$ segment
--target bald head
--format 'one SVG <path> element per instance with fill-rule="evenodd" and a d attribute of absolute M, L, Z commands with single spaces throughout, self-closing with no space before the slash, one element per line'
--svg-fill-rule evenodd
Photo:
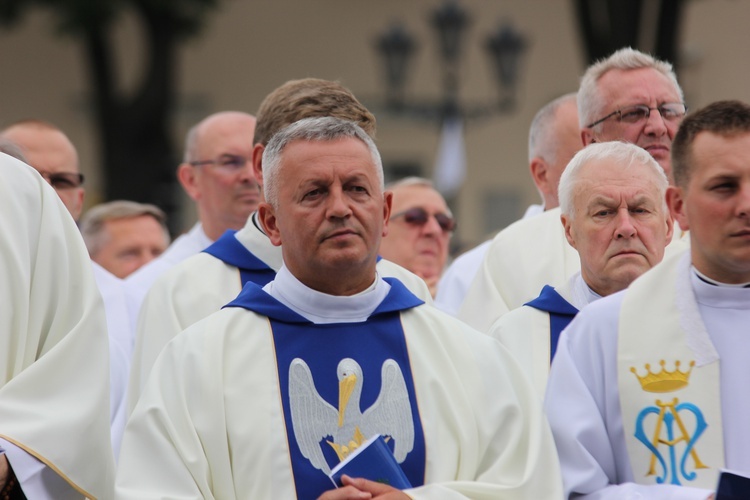
<path fill-rule="evenodd" d="M 545 211 L 557 207 L 559 203 L 558 198 L 558 186 L 560 178 L 566 166 L 570 160 L 582 147 L 578 124 L 578 115 L 575 92 L 553 100 L 538 111 L 533 120 L 529 132 L 529 166 L 532 178 L 544 202 Z"/>
<path fill-rule="evenodd" d="M 252 152 L 252 143 L 256 120 L 251 114 L 233 111 L 226 111 L 210 115 L 191 129 L 187 135 L 184 159 L 178 170 L 178 178 L 188 194 L 196 203 L 200 220 L 207 237 L 215 240 L 228 229 L 238 230 L 243 227 L 250 213 L 256 209 L 260 200 L 259 185 L 253 173 L 251 162 Z"/>
<path fill-rule="evenodd" d="M 38 171 L 51 183 L 72 216 L 76 221 L 80 216 L 83 204 L 84 191 L 81 184 L 78 155 L 75 147 L 66 135 L 57 127 L 49 123 L 37 120 L 27 120 L 13 124 L 2 131 L 0 135 L 16 144 L 21 150 L 28 163 Z"/>

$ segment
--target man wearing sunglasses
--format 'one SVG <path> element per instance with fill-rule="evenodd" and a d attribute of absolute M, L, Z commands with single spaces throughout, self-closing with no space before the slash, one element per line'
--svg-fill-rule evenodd
<path fill-rule="evenodd" d="M 57 127 L 49 123 L 39 120 L 25 120 L 12 124 L 3 130 L 0 135 L 19 146 L 27 163 L 36 169 L 53 187 L 70 213 L 74 220 L 78 221 L 82 211 L 84 194 L 83 182 L 84 178 L 79 169 L 79 163 L 77 150 L 67 136 Z"/>
<path fill-rule="evenodd" d="M 577 98 L 579 121 L 583 146 L 593 143 L 619 140 L 634 144 L 648 151 L 671 180 L 671 161 L 669 155 L 673 138 L 686 111 L 682 93 L 671 64 L 626 47 L 589 67 L 582 79 Z M 580 270 L 580 262 L 576 252 L 567 242 L 557 220 L 560 212 L 552 212 L 509 226 L 497 236 L 459 312 L 459 317 L 484 332 L 502 315 L 536 297 L 544 285 L 561 286 L 576 272 Z M 683 248 L 679 242 L 673 249 L 670 244 L 667 253 Z M 675 230 L 675 239 L 680 239 L 683 231 Z"/>
<path fill-rule="evenodd" d="M 389 232 L 382 240 L 380 248 L 381 256 L 404 267 L 422 278 L 427 284 L 433 297 L 437 290 L 437 285 L 447 260 L 449 243 L 455 227 L 455 221 L 442 195 L 434 188 L 429 180 L 417 177 L 409 177 L 386 186 L 386 190 L 393 192 L 393 209 L 389 225 Z"/>

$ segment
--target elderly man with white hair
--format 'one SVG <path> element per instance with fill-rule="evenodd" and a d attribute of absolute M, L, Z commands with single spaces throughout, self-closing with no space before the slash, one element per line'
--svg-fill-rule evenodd
<path fill-rule="evenodd" d="M 646 149 L 670 177 L 671 168 L 669 153 L 674 135 L 686 112 L 682 93 L 671 65 L 631 48 L 625 48 L 590 66 L 582 78 L 577 99 L 581 137 L 584 145 L 612 141 L 625 141 Z M 487 331 L 494 321 L 507 312 L 522 305 L 536 296 L 545 284 L 562 285 L 580 268 L 577 254 L 568 243 L 557 221 L 558 212 L 548 211 L 541 215 L 513 224 L 498 234 L 457 316 L 481 331 Z M 675 250 L 684 248 L 684 244 L 677 244 Z"/>
<path fill-rule="evenodd" d="M 558 287 L 545 286 L 537 298 L 501 317 L 489 332 L 508 348 L 531 377 L 540 396 L 544 395 L 551 361 L 554 356 L 560 333 L 583 307 L 597 299 L 624 289 L 636 278 L 662 260 L 665 247 L 670 241 L 673 225 L 665 200 L 668 181 L 662 169 L 646 151 L 636 146 L 621 142 L 605 142 L 589 146 L 574 156 L 562 175 L 559 188 L 561 219 L 567 241 L 579 254 L 581 271 L 573 275 L 566 284 Z"/>

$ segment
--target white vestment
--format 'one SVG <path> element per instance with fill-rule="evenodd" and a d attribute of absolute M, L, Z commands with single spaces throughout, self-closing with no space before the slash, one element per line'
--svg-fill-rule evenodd
<path fill-rule="evenodd" d="M 466 297 L 459 310 L 458 317 L 477 329 L 486 332 L 499 317 L 536 297 L 545 284 L 554 287 L 563 286 L 571 276 L 580 270 L 580 261 L 578 253 L 567 241 L 560 217 L 561 213 L 559 207 L 532 218 L 519 221 L 500 232 L 493 240 L 481 268 L 470 287 Z M 679 253 L 688 246 L 687 238 L 680 238 L 675 230 L 675 236 L 665 250 L 665 257 Z"/>
<path fill-rule="evenodd" d="M 466 297 L 460 308 L 458 317 L 479 330 L 486 332 L 500 316 L 536 297 L 545 285 L 556 287 L 564 285 L 570 276 L 581 270 L 578 252 L 568 244 L 560 218 L 560 208 L 554 208 L 534 217 L 516 222 L 500 232 L 493 240 L 482 265 L 470 287 Z"/>
<path fill-rule="evenodd" d="M 551 370 L 545 404 L 560 456 L 566 494 L 580 494 L 592 498 L 621 498 L 660 499 L 670 498 L 705 499 L 712 491 L 684 486 L 635 484 L 633 470 L 628 453 L 623 425 L 618 380 L 618 333 L 623 300 L 637 281 L 629 289 L 597 301 L 584 309 L 562 334 Z M 655 276 L 677 286 L 678 281 L 668 274 L 662 278 L 658 273 L 682 260 L 680 273 L 691 273 L 683 278 L 691 284 L 676 290 L 681 303 L 690 303 L 691 326 L 708 332 L 708 350 L 702 348 L 695 354 L 698 360 L 714 353 L 721 361 L 720 396 L 726 467 L 750 474 L 750 429 L 746 424 L 750 406 L 750 395 L 744 388 L 750 378 L 747 360 L 750 356 L 750 343 L 746 342 L 747 326 L 750 322 L 750 290 L 706 284 L 689 269 L 688 251 L 665 260 L 640 278 Z M 674 315 L 678 304 L 666 303 L 660 308 Z M 659 300 L 650 293 L 645 300 Z M 665 394 L 663 399 L 671 399 L 671 395 Z"/>
<path fill-rule="evenodd" d="M 107 322 L 107 328 L 109 336 L 110 368 L 110 424 L 112 446 L 115 457 L 119 455 L 119 448 L 125 424 L 127 420 L 126 390 L 128 382 L 132 352 L 131 339 L 132 328 L 130 327 L 125 298 L 123 281 L 112 274 L 95 262 L 91 261 L 96 282 L 103 299 Z"/>
<path fill-rule="evenodd" d="M 454 316 L 458 315 L 459 308 L 465 299 L 470 286 L 481 266 L 492 240 L 488 240 L 459 256 L 451 263 L 443 274 L 438 285 L 435 301 L 436 307 Z M 528 207 L 521 219 L 526 219 L 544 213 L 544 205 L 534 204 Z"/>
<path fill-rule="evenodd" d="M 294 366 L 282 363 L 278 350 L 292 349 L 310 335 L 336 333 L 325 343 L 315 343 L 310 360 L 316 360 L 345 345 L 366 351 L 357 358 L 361 364 L 369 357 L 370 347 L 358 345 L 358 339 L 391 338 L 392 329 L 372 337 L 371 325 L 384 317 L 376 314 L 364 321 L 311 324 L 253 284 L 248 284 L 236 301 L 253 292 L 253 303 L 264 301 L 298 319 L 305 330 L 281 343 L 274 341 L 279 329 L 294 326 L 240 307 L 227 307 L 192 326 L 169 343 L 158 359 L 126 428 L 117 480 L 117 499 L 186 498 L 227 499 L 296 498 L 294 455 L 301 441 L 292 441 L 280 377 Z M 418 424 L 424 435 L 423 486 L 405 490 L 411 498 L 560 499 L 559 470 L 555 451 L 537 398 L 520 369 L 500 344 L 429 305 L 391 309 L 386 319 L 397 322 L 405 351 L 385 348 L 394 356 L 405 355 L 409 362 L 403 368 L 415 385 L 406 402 L 419 410 Z M 369 310 L 359 297 L 330 297 L 308 289 L 279 295 L 277 280 L 266 286 L 276 296 L 303 298 L 294 308 L 328 318 L 352 307 L 364 314 Z M 380 309 L 398 289 L 412 301 L 414 297 L 395 279 Z M 376 298 L 383 288 L 376 285 L 365 293 Z M 335 366 L 327 383 L 336 386 Z M 325 386 L 326 382 L 316 377 L 315 388 Z M 347 417 L 361 409 L 347 407 Z M 316 420 L 306 419 L 302 425 L 317 425 Z M 328 446 L 314 442 L 312 448 Z M 403 416 L 400 411 L 389 418 Z"/>
<path fill-rule="evenodd" d="M 189 257 L 197 254 L 210 245 L 212 242 L 205 233 L 200 222 L 197 222 L 189 232 L 180 236 L 172 242 L 165 252 L 155 259 L 138 269 L 125 279 L 127 304 L 130 317 L 131 328 L 135 328 L 142 303 L 149 290 L 158 277 L 173 267 Z M 131 345 L 135 340 L 131 339 Z"/>
<path fill-rule="evenodd" d="M 550 342 L 551 328 L 549 312 L 528 305 L 524 305 L 507 313 L 498 319 L 490 329 L 489 334 L 503 344 L 511 353 L 532 381 L 540 399 L 543 399 L 547 384 L 550 366 L 551 352 Z M 579 273 L 575 273 L 566 284 L 555 289 L 562 298 L 579 311 L 588 304 L 601 297 L 589 288 Z"/>
<path fill-rule="evenodd" d="M 82 497 L 111 498 L 114 480 L 114 461 L 110 443 L 108 343 L 104 308 L 94 280 L 90 258 L 75 223 L 55 192 L 33 168 L 4 154 L 0 154 L 0 305 L 0 433 L 0 443 L 27 497 L 35 499 L 69 499 Z"/>
<path fill-rule="evenodd" d="M 208 253 L 202 252 L 187 259 L 167 272 L 155 282 L 144 302 L 136 331 L 136 339 L 128 391 L 128 407 L 132 410 L 155 360 L 165 345 L 177 334 L 196 322 L 217 311 L 237 296 L 242 288 L 239 269 Z M 244 249 L 259 259 L 275 272 L 282 267 L 281 247 L 274 246 L 260 228 L 254 211 L 241 231 L 236 232 L 234 236 Z M 422 279 L 397 264 L 381 259 L 377 265 L 378 273 L 384 277 L 396 277 L 423 301 L 430 303 L 432 299 L 428 287 Z"/>

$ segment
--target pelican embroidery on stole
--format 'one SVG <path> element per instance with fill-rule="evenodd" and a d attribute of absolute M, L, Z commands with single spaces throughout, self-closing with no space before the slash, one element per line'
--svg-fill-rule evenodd
<path fill-rule="evenodd" d="M 413 449 L 415 433 L 411 407 L 403 373 L 396 361 L 389 359 L 383 363 L 381 371 L 382 385 L 376 401 L 362 413 L 360 406 L 360 400 L 363 384 L 363 375 L 361 367 L 354 359 L 344 358 L 338 363 L 339 399 L 338 410 L 322 398 L 317 391 L 309 366 L 301 359 L 296 357 L 289 366 L 289 401 L 294 432 L 298 446 L 302 454 L 316 468 L 328 474 L 331 469 L 325 458 L 321 446 L 332 446 L 340 460 L 374 434 L 380 434 L 394 440 L 394 455 L 400 464 Z M 325 439 L 326 445 L 320 442 Z"/>
<path fill-rule="evenodd" d="M 681 485 L 680 477 L 690 482 L 697 477 L 695 470 L 688 472 L 686 468 L 688 457 L 692 458 L 694 469 L 708 468 L 700 459 L 694 444 L 705 431 L 707 424 L 702 412 L 696 405 L 687 402 L 679 403 L 678 397 L 674 397 L 671 401 L 662 402 L 659 398 L 655 402 L 656 406 L 645 407 L 637 416 L 635 428 L 635 437 L 648 448 L 651 453 L 650 464 L 646 476 L 656 475 L 656 460 L 660 463 L 663 473 L 655 478 L 658 484 L 666 484 L 668 474 L 670 484 Z M 657 373 L 652 372 L 649 363 L 645 365 L 647 375 L 639 376 L 635 367 L 631 367 L 631 372 L 636 376 L 644 391 L 655 393 L 664 393 L 676 391 L 687 387 L 695 361 L 692 361 L 686 371 L 680 371 L 680 361 L 676 361 L 674 371 L 668 371 L 665 367 L 665 360 L 660 360 L 661 371 Z M 691 434 L 679 412 L 692 413 L 694 424 Z M 657 415 L 656 420 L 650 419 L 653 423 L 651 439 L 643 427 L 648 415 Z M 662 445 L 667 445 L 669 453 L 669 464 L 658 448 Z M 677 444 L 684 442 L 678 468 Z M 675 438 L 675 423 L 678 431 Z"/>

